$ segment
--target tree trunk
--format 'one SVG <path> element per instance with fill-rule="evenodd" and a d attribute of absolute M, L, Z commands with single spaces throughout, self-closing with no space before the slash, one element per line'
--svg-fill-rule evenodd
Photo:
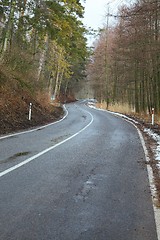
<path fill-rule="evenodd" d="M 39 64 L 37 77 L 37 81 L 41 80 L 40 79 L 41 73 L 42 72 L 45 60 L 46 53 L 48 48 L 48 42 L 49 40 L 48 35 L 46 35 L 44 41 L 44 48 L 40 54 Z"/>
<path fill-rule="evenodd" d="M 54 93 L 55 99 L 58 95 L 58 92 L 59 82 L 60 68 L 58 63 L 56 76 L 55 87 Z"/>
<path fill-rule="evenodd" d="M 10 49 L 12 44 L 12 38 L 11 40 L 13 30 L 14 20 L 15 4 L 16 4 L 14 0 L 11 0 L 10 5 L 10 11 L 8 19 L 6 26 L 5 35 L 2 46 L 1 56 L 0 60 L 3 60 L 4 55 L 6 51 Z"/>

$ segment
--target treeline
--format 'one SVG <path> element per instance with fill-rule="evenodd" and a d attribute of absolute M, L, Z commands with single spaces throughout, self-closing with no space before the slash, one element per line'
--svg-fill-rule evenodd
<path fill-rule="evenodd" d="M 27 86 L 32 89 L 33 92 L 40 91 L 45 91 L 51 95 L 58 98 L 60 94 L 66 95 L 76 89 L 80 81 L 84 76 L 84 72 L 86 61 L 88 55 L 87 51 L 85 34 L 86 30 L 83 25 L 81 20 L 83 16 L 84 9 L 80 0 L 1 0 L 0 5 L 0 64 L 1 68 L 6 66 L 16 73 L 21 84 Z"/>
<path fill-rule="evenodd" d="M 117 18 L 117 23 L 115 27 L 106 26 L 101 33 L 99 39 L 96 43 L 94 53 L 88 67 L 88 76 L 93 85 L 95 92 L 95 97 L 99 99 L 99 101 L 103 101 L 107 102 L 107 105 L 119 103 L 120 104 L 129 104 L 129 106 L 137 112 L 145 112 L 150 111 L 154 107 L 158 114 L 160 111 L 160 4 L 159 0 L 140 0 L 129 7 L 123 6 L 116 17 L 108 13 L 107 20 L 111 17 Z"/>

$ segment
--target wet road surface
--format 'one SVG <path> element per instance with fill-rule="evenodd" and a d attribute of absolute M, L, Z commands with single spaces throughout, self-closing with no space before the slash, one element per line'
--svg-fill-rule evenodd
<path fill-rule="evenodd" d="M 0 140 L 0 236 L 0 240 L 113 240 L 157 240 L 155 223 L 152 203 L 143 149 L 137 131 L 134 126 L 120 118 L 116 117 L 109 113 L 88 108 L 81 102 L 74 104 L 69 104 L 66 106 L 68 114 L 64 120 L 48 127 L 36 130 L 36 131 L 3 139 Z"/>

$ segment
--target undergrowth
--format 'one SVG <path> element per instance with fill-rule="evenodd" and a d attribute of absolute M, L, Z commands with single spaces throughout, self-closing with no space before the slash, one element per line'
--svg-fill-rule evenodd
<path fill-rule="evenodd" d="M 5 66 L 1 66 L 0 71 L 0 123 L 1 127 L 0 130 L 0 134 L 5 134 L 14 131 L 20 130 L 54 121 L 60 117 L 64 113 L 61 107 L 57 107 L 50 103 L 50 98 L 48 93 L 44 91 L 37 91 L 33 84 L 32 84 L 31 80 L 28 81 L 27 82 L 24 75 L 24 79 L 18 73 L 13 71 Z M 28 120 L 29 104 L 32 103 L 32 117 L 31 121 Z"/>
<path fill-rule="evenodd" d="M 123 114 L 129 115 L 140 119 L 140 120 L 144 121 L 148 123 L 151 123 L 152 122 L 152 118 L 151 114 L 142 112 L 143 113 L 136 113 L 134 109 L 132 108 L 127 104 L 110 104 L 107 109 L 107 105 L 106 102 L 102 102 L 104 103 L 98 103 L 95 105 L 99 108 L 111 111 L 116 112 Z M 160 115 L 158 114 L 156 115 L 155 113 L 155 117 L 154 119 L 156 124 L 160 124 Z"/>

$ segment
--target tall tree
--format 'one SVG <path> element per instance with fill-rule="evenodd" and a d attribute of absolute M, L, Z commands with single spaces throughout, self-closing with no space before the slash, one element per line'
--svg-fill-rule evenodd
<path fill-rule="evenodd" d="M 76 0 L 21 0 L 2 0 L 0 7 L 0 20 L 4 15 L 4 22 L 3 27 L 0 26 L 2 33 L 2 37 L 0 40 L 0 54 L 1 64 L 9 64 L 12 68 L 15 71 L 27 78 L 29 82 L 35 90 L 42 89 L 51 93 L 51 89 L 56 92 L 56 96 L 62 91 L 67 91 L 68 88 L 76 88 L 77 82 L 83 75 L 85 65 L 87 56 L 86 39 L 84 36 L 86 31 L 81 21 L 83 15 L 84 9 L 80 1 Z M 53 85 L 51 88 L 51 82 Z"/>
<path fill-rule="evenodd" d="M 157 112 L 160 112 L 160 60 L 159 56 L 160 50 L 160 36 L 159 32 L 160 16 L 160 6 L 158 1 L 150 0 L 140 0 L 130 7 L 123 6 L 117 16 L 118 20 L 116 27 L 113 28 L 112 35 L 113 37 L 110 43 L 111 49 L 107 49 L 99 43 L 95 50 L 95 54 L 98 48 L 102 48 L 101 51 L 108 55 L 110 60 L 106 62 L 104 67 L 101 68 L 101 72 L 105 71 L 107 64 L 107 69 L 109 69 L 109 76 L 108 87 L 110 96 L 110 100 L 114 103 L 116 102 L 121 103 L 127 103 L 134 108 L 136 112 L 142 112 L 151 111 L 153 106 Z M 92 68 L 97 68 L 96 63 Z M 101 34 L 100 39 L 104 42 Z M 102 100 L 106 100 L 104 96 Z"/>

